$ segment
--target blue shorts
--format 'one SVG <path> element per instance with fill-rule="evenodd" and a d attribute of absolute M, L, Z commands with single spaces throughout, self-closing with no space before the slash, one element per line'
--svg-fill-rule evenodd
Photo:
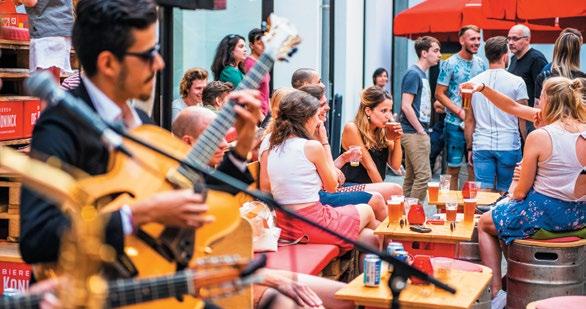
<path fill-rule="evenodd" d="M 329 193 L 322 190 L 319 193 L 320 201 L 322 204 L 327 205 L 334 207 L 338 207 L 343 206 L 361 204 L 366 204 L 371 200 L 372 194 L 363 191 L 355 192 L 341 192 Z"/>
<path fill-rule="evenodd" d="M 483 150 L 473 151 L 472 158 L 475 176 L 475 180 L 481 182 L 483 189 L 495 189 L 495 178 L 496 180 L 496 190 L 502 192 L 506 192 L 511 184 L 514 170 L 516 163 L 520 161 L 522 157 L 520 148 L 519 150 L 505 151 L 497 151 Z"/>
<path fill-rule="evenodd" d="M 446 149 L 446 159 L 448 167 L 460 167 L 463 161 L 466 149 L 466 143 L 464 133 L 464 131 L 457 125 L 445 122 L 445 134 L 444 134 Z"/>

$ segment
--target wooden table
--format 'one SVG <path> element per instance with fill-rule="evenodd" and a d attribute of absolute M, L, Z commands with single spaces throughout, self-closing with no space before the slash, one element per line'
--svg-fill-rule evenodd
<path fill-rule="evenodd" d="M 456 289 L 456 294 L 452 294 L 431 285 L 414 285 L 410 284 L 401 292 L 400 299 L 400 305 L 402 309 L 417 308 L 469 308 L 487 287 L 492 277 L 492 271 L 486 267 L 482 266 L 482 272 L 469 272 L 452 269 L 445 283 Z M 358 306 L 389 308 L 392 297 L 391 293 L 387 286 L 388 273 L 384 272 L 381 283 L 378 287 L 365 287 L 363 284 L 363 275 L 361 275 L 349 283 L 343 288 L 336 292 L 335 297 L 339 299 L 352 301 Z"/>
<path fill-rule="evenodd" d="M 461 191 L 453 190 L 443 193 L 440 192 L 438 195 L 438 200 L 429 200 L 428 203 L 430 205 L 435 205 L 439 209 L 443 209 L 447 201 L 454 201 L 458 203 L 460 211 L 462 208 L 464 203 L 464 199 Z M 500 196 L 500 194 L 495 192 L 489 192 L 481 191 L 477 193 L 476 201 L 477 199 L 477 205 L 488 205 L 494 203 Z"/>
<path fill-rule="evenodd" d="M 419 233 L 410 230 L 408 226 L 404 226 L 401 228 L 398 223 L 389 224 L 387 217 L 375 230 L 373 234 L 391 238 L 394 240 L 418 241 L 451 243 L 456 243 L 460 241 L 470 241 L 475 227 L 474 223 L 470 222 L 471 223 L 458 222 L 454 231 L 451 231 L 447 222 L 442 225 L 435 225 L 427 224 L 426 226 L 433 230 L 429 233 Z"/>

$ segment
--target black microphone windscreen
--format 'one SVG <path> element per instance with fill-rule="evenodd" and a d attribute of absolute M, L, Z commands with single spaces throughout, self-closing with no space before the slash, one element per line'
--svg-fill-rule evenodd
<path fill-rule="evenodd" d="M 51 99 L 55 93 L 55 91 L 59 89 L 56 84 L 53 75 L 45 71 L 33 73 L 25 82 L 25 88 L 30 95 L 33 96 L 38 97 L 46 101 L 48 101 L 49 105 L 53 105 Z"/>

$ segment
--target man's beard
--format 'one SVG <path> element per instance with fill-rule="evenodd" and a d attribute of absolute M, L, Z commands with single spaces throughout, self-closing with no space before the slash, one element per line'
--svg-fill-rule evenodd
<path fill-rule="evenodd" d="M 466 47 L 465 49 L 468 53 L 473 55 L 477 53 L 477 51 L 475 52 L 471 51 L 470 49 Z"/>

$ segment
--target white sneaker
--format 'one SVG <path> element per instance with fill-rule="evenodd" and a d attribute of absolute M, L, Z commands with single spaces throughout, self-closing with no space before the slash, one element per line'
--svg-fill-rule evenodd
<path fill-rule="evenodd" d="M 499 290 L 497 294 L 491 301 L 491 309 L 502 309 L 506 306 L 506 302 L 507 294 L 505 291 L 501 290 Z"/>

